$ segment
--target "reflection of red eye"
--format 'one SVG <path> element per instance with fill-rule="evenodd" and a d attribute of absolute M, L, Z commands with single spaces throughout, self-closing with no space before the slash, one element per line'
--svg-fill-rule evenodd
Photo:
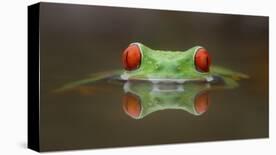
<path fill-rule="evenodd" d="M 209 97 L 208 92 L 204 92 L 204 93 L 197 95 L 195 99 L 195 109 L 197 113 L 201 114 L 207 111 L 208 110 L 209 102 Z"/>
<path fill-rule="evenodd" d="M 134 44 L 131 44 L 129 47 L 124 50 L 122 57 L 122 62 L 125 69 L 130 71 L 131 70 L 137 69 L 140 65 L 141 61 L 141 53 L 139 48 L 138 45 Z"/>
<path fill-rule="evenodd" d="M 139 97 L 130 93 L 126 93 L 123 98 L 123 108 L 126 113 L 131 116 L 135 118 L 138 118 L 140 116 L 141 110 L 141 106 Z"/>
<path fill-rule="evenodd" d="M 201 72 L 209 72 L 209 67 L 211 63 L 211 59 L 209 55 L 207 50 L 203 48 L 201 48 L 197 50 L 195 57 L 195 65 L 197 70 Z"/>

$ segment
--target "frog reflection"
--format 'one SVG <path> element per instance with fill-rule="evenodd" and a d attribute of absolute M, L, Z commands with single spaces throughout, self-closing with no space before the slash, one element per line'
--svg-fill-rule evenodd
<path fill-rule="evenodd" d="M 124 110 L 126 114 L 135 119 L 141 119 L 150 114 L 161 110 L 172 109 L 177 109 L 186 111 L 194 115 L 201 115 L 207 111 L 210 103 L 209 94 L 209 90 L 211 89 L 210 84 L 204 84 L 200 83 L 200 84 L 196 83 L 183 85 L 175 84 L 153 84 L 145 82 L 130 82 L 130 81 L 124 84 L 124 88 L 125 94 L 122 101 L 123 106 L 123 110 Z"/>

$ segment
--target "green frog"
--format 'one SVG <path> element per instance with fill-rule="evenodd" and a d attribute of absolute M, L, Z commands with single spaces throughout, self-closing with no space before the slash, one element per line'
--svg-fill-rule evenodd
<path fill-rule="evenodd" d="M 92 74 L 92 75 L 85 79 L 73 82 L 65 85 L 56 91 L 61 91 L 69 89 L 83 84 L 97 82 L 95 81 L 106 79 L 124 81 L 145 81 L 150 82 L 154 84 L 163 83 L 171 83 L 182 84 L 188 82 L 196 82 L 211 83 L 219 81 L 224 83 L 228 87 L 235 87 L 239 84 L 236 82 L 240 79 L 245 79 L 250 77 L 248 75 L 230 70 L 223 67 L 211 65 L 211 58 L 209 52 L 204 47 L 200 46 L 196 46 L 189 49 L 185 51 L 168 51 L 156 50 L 152 49 L 141 43 L 132 43 L 123 51 L 122 58 L 122 62 L 123 70 L 116 70 Z"/>

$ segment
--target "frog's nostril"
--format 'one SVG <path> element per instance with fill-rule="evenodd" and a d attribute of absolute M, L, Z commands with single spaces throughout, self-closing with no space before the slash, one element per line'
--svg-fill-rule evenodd
<path fill-rule="evenodd" d="M 209 95 L 208 92 L 204 92 L 196 96 L 195 101 L 195 109 L 197 113 L 201 114 L 205 113 L 208 109 L 210 103 L 209 99 Z"/>
<path fill-rule="evenodd" d="M 140 99 L 139 97 L 135 95 L 130 93 L 126 93 L 123 98 L 123 109 L 125 112 L 127 114 L 134 118 L 138 118 L 140 115 L 142 107 L 141 106 Z"/>
<path fill-rule="evenodd" d="M 141 53 L 139 48 L 138 45 L 134 44 L 130 44 L 128 48 L 124 50 L 122 57 L 122 60 L 123 66 L 125 69 L 130 71 L 135 69 L 139 68 L 139 67 L 141 63 Z"/>

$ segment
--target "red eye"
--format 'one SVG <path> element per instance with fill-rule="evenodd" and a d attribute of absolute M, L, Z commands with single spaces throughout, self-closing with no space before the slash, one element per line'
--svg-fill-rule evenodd
<path fill-rule="evenodd" d="M 133 70 L 139 68 L 139 67 L 141 63 L 141 53 L 139 48 L 138 45 L 134 44 L 131 44 L 128 48 L 127 47 L 123 53 L 122 58 L 122 62 L 125 69 L 131 71 L 129 70 Z"/>
<path fill-rule="evenodd" d="M 203 48 L 199 48 L 201 49 L 198 49 L 195 56 L 195 61 L 194 59 L 195 63 L 196 69 L 201 72 L 209 72 L 209 67 L 211 63 L 211 59 L 209 55 L 207 50 Z"/>
<path fill-rule="evenodd" d="M 209 102 L 209 97 L 208 92 L 203 92 L 205 93 L 199 94 L 200 95 L 196 96 L 195 101 L 195 109 L 197 113 L 202 114 L 208 110 Z"/>
<path fill-rule="evenodd" d="M 130 93 L 126 93 L 123 98 L 123 109 L 125 112 L 126 113 L 132 117 L 137 118 L 140 116 L 141 111 L 141 107 L 140 98 L 137 96 Z"/>

